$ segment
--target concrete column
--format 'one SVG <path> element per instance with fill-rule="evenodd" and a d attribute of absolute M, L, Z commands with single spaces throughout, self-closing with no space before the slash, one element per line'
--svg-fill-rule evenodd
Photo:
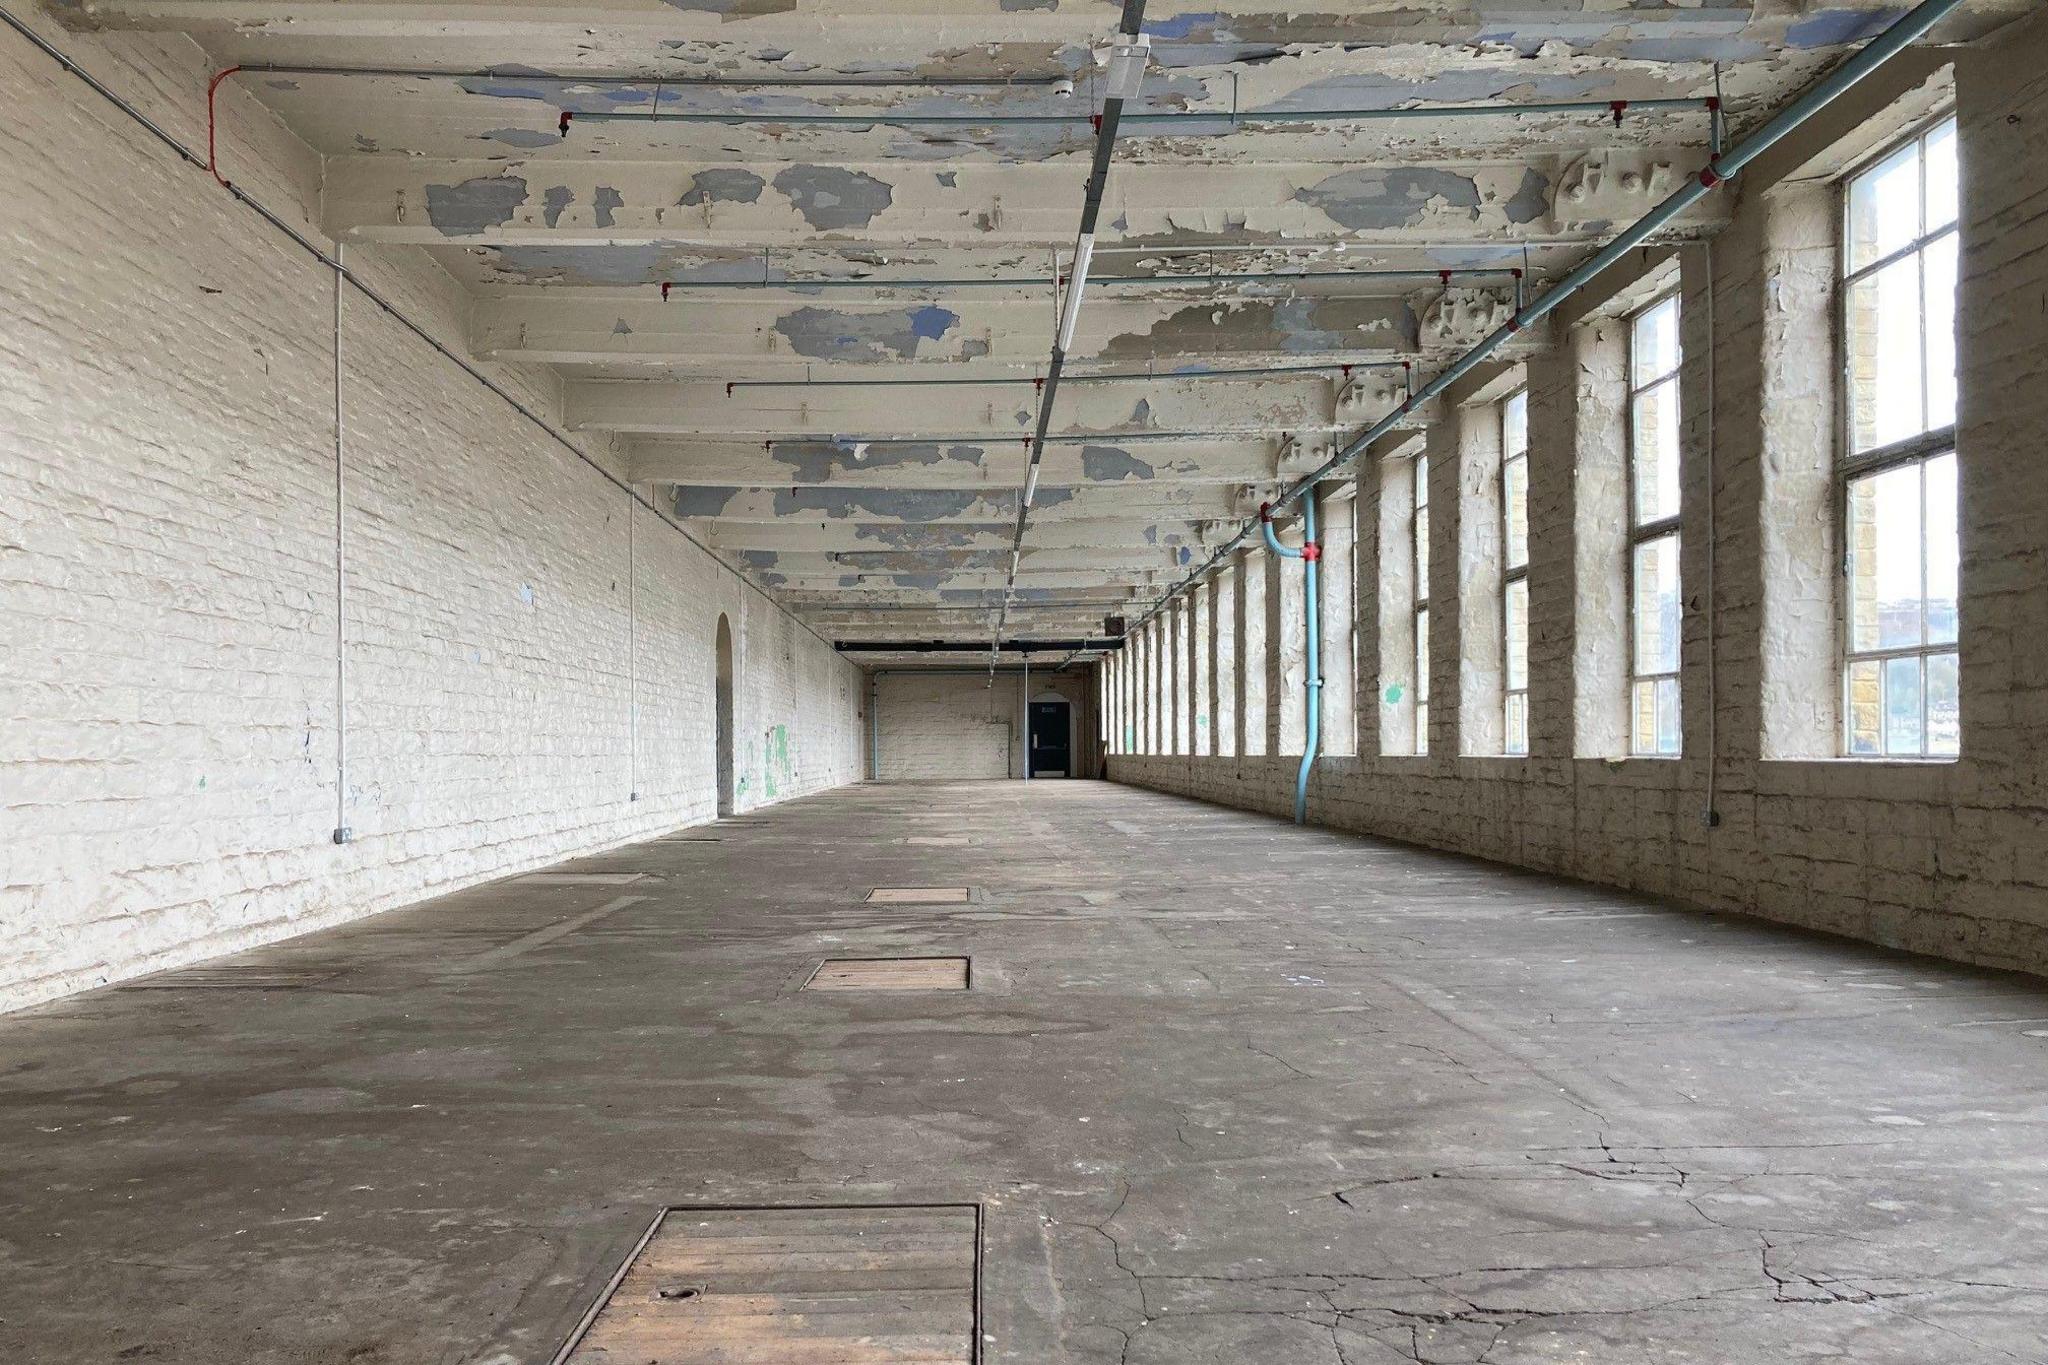
<path fill-rule="evenodd" d="M 1209 756 L 1213 751 L 1213 679 L 1210 671 L 1213 653 L 1213 585 L 1207 581 L 1195 585 L 1190 594 L 1189 670 L 1191 727 L 1189 753 L 1198 756 Z"/>
<path fill-rule="evenodd" d="M 1272 663 L 1268 646 L 1269 600 L 1269 555 L 1262 549 L 1244 551 L 1237 557 L 1240 571 L 1238 612 L 1239 634 L 1238 665 L 1240 699 L 1239 730 L 1242 754 L 1257 757 L 1273 752 L 1272 723 L 1268 701 Z"/>
<path fill-rule="evenodd" d="M 1276 610 L 1272 619 L 1275 665 L 1273 702 L 1277 720 L 1275 752 L 1287 757 L 1302 754 L 1305 742 L 1306 714 L 1304 683 L 1306 676 L 1306 648 L 1305 579 L 1300 562 L 1273 556 L 1270 565 L 1269 594 Z"/>
<path fill-rule="evenodd" d="M 1187 753 L 1187 701 L 1185 681 L 1186 670 L 1187 602 L 1183 595 L 1172 602 L 1166 614 L 1167 624 L 1162 690 L 1165 699 L 1167 732 L 1163 752 L 1178 755 Z"/>
<path fill-rule="evenodd" d="M 1240 706 L 1237 644 L 1243 628 L 1239 615 L 1239 564 L 1233 559 L 1222 566 L 1213 578 L 1212 632 L 1211 649 L 1213 752 L 1220 756 L 1233 756 L 1237 750 L 1237 725 Z"/>
<path fill-rule="evenodd" d="M 1357 753 L 1356 722 L 1358 704 L 1355 641 L 1355 518 L 1357 481 L 1355 474 L 1327 482 L 1319 488 L 1318 537 L 1323 551 L 1319 566 L 1321 604 L 1322 750 L 1335 756 Z"/>
<path fill-rule="evenodd" d="M 1500 484 L 1502 441 L 1500 404 L 1496 401 L 1473 404 L 1456 412 L 1458 485 L 1454 505 L 1434 515 L 1454 514 L 1456 529 L 1455 575 L 1445 591 L 1455 594 L 1457 629 L 1456 637 L 1458 753 L 1475 756 L 1500 756 L 1504 746 L 1504 629 L 1502 616 L 1503 550 Z"/>
<path fill-rule="evenodd" d="M 1573 753 L 1581 758 L 1620 758 L 1629 753 L 1627 545 L 1628 490 L 1627 391 L 1628 324 L 1620 318 L 1594 318 L 1575 329 L 1571 341 L 1575 359 L 1573 470 L 1571 497 L 1573 617 L 1577 624 L 1572 650 Z"/>
<path fill-rule="evenodd" d="M 1461 548 L 1460 492 L 1464 473 L 1461 460 L 1464 424 L 1459 415 L 1448 413 L 1426 433 L 1425 443 L 1430 462 L 1428 483 L 1429 523 L 1429 582 L 1418 586 L 1429 602 L 1429 701 L 1428 750 L 1433 756 L 1459 754 L 1460 667 L 1459 556 Z"/>
<path fill-rule="evenodd" d="M 1414 572 L 1413 525 L 1416 508 L 1414 458 L 1424 450 L 1423 438 L 1415 437 L 1406 442 L 1399 457 L 1383 456 L 1376 462 L 1377 484 L 1375 607 L 1378 674 L 1377 704 L 1379 753 L 1387 755 L 1415 754 L 1417 688 L 1414 619 L 1418 588 Z"/>
<path fill-rule="evenodd" d="M 1578 449 L 1577 354 L 1569 339 L 1531 357 L 1527 365 L 1529 438 L 1529 753 L 1532 758 L 1567 758 L 1573 753 L 1573 652 L 1577 626 L 1574 615 L 1574 458 Z"/>

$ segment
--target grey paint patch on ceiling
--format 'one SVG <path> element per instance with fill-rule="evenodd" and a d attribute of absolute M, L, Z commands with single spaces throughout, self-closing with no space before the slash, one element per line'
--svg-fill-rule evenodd
<path fill-rule="evenodd" d="M 1391 167 L 1387 168 L 1356 168 L 1338 173 L 1295 192 L 1294 198 L 1317 208 L 1339 225 L 1352 230 L 1385 230 L 1415 227 L 1429 212 L 1433 201 L 1440 201 L 1453 209 L 1467 209 L 1476 221 L 1481 197 L 1473 178 L 1440 169 L 1425 167 Z"/>
<path fill-rule="evenodd" d="M 1150 480 L 1156 476 L 1152 466 L 1121 448 L 1103 445 L 1083 445 L 1081 452 L 1082 473 L 1091 482 L 1113 483 L 1129 480 Z"/>
<path fill-rule="evenodd" d="M 683 519 L 717 517 L 741 491 L 738 487 L 688 486 L 674 486 L 670 503 L 674 514 Z"/>
<path fill-rule="evenodd" d="M 1550 210 L 1549 179 L 1534 168 L 1526 169 L 1516 193 L 1503 207 L 1509 221 L 1519 224 L 1531 223 L 1543 217 Z"/>
<path fill-rule="evenodd" d="M 895 549 L 926 549 L 969 548 L 984 529 L 972 526 L 892 525 L 865 525 L 855 533 L 859 539 L 877 542 Z M 1009 526 L 991 526 L 986 530 L 1008 532 Z"/>
<path fill-rule="evenodd" d="M 752 203 L 758 200 L 766 184 L 762 177 L 752 172 L 737 168 L 715 168 L 696 172 L 692 176 L 692 188 L 684 193 L 677 203 L 682 206 L 694 206 L 721 202 Z"/>
<path fill-rule="evenodd" d="M 922 341 L 939 339 L 960 322 L 959 315 L 935 304 L 915 308 L 867 314 L 810 306 L 779 317 L 774 328 L 798 354 L 813 358 L 847 361 L 879 361 L 914 358 Z"/>
<path fill-rule="evenodd" d="M 1791 24 L 1786 31 L 1786 42 L 1790 47 L 1806 49 L 1834 46 L 1862 41 L 1874 36 L 1892 23 L 1903 13 L 1903 9 L 1880 8 L 1876 9 L 1825 9 Z"/>
<path fill-rule="evenodd" d="M 774 509 L 778 516 L 820 513 L 834 520 L 866 516 L 896 518 L 911 523 L 964 514 L 982 499 L 976 492 L 968 491 L 812 487 L 780 490 L 775 494 Z"/>
<path fill-rule="evenodd" d="M 1382 110 L 1418 104 L 1458 104 L 1510 99 L 1521 101 L 1584 99 L 1605 92 L 1610 82 L 1606 76 L 1556 75 L 1529 75 L 1508 69 L 1443 72 L 1419 81 L 1373 72 L 1338 75 L 1312 81 L 1259 109 L 1281 111 L 1347 108 Z"/>
<path fill-rule="evenodd" d="M 501 175 L 471 178 L 454 185 L 430 184 L 426 186 L 429 222 L 445 236 L 475 235 L 510 221 L 527 196 L 527 180 L 517 176 Z"/>
<path fill-rule="evenodd" d="M 597 227 L 615 227 L 615 211 L 624 205 L 623 195 L 616 189 L 609 186 L 599 186 L 596 190 L 594 204 Z"/>
<path fill-rule="evenodd" d="M 890 206 L 893 196 L 892 186 L 864 173 L 840 167 L 801 164 L 787 167 L 778 173 L 773 182 L 812 227 L 819 230 L 868 227 L 874 217 Z"/>
<path fill-rule="evenodd" d="M 531 283 L 559 283 L 577 285 L 643 285 L 681 277 L 670 268 L 678 247 L 664 242 L 629 245 L 612 245 L 596 250 L 568 247 L 536 246 L 505 246 L 496 250 L 495 267 L 497 273 Z M 552 211 L 556 216 L 574 200 L 566 190 L 558 201 L 552 194 L 544 200 L 544 216 Z"/>
<path fill-rule="evenodd" d="M 931 466 L 946 461 L 955 461 L 979 468 L 984 456 L 983 447 L 968 445 L 941 446 L 934 443 L 896 443 L 870 446 L 863 456 L 856 456 L 852 446 L 824 443 L 778 443 L 770 455 L 776 462 L 790 466 L 800 479 L 809 482 L 826 482 L 837 471 L 898 466 Z"/>
<path fill-rule="evenodd" d="M 552 146 L 560 142 L 560 137 L 554 132 L 527 128 L 501 127 L 488 130 L 478 135 L 481 140 L 489 140 L 524 149 L 531 149 Z"/>
<path fill-rule="evenodd" d="M 858 568 L 883 571 L 900 570 L 933 563 L 942 563 L 956 570 L 975 569 L 990 569 L 1007 566 L 1008 550 L 945 550 L 941 551 L 836 551 L 832 557 L 837 563 Z"/>
<path fill-rule="evenodd" d="M 543 206 L 543 214 L 545 225 L 550 228 L 556 227 L 564 210 L 573 204 L 575 196 L 572 190 L 564 186 L 553 186 L 544 191 Z"/>
<path fill-rule="evenodd" d="M 1145 362 L 1161 357 L 1216 352 L 1218 336 L 1228 335 L 1233 354 L 1303 354 L 1377 349 L 1402 351 L 1414 348 L 1418 334 L 1417 319 L 1405 300 L 1380 297 L 1319 297 L 1190 304 L 1153 323 L 1144 333 L 1123 333 L 1111 339 L 1100 352 L 1104 360 Z"/>
<path fill-rule="evenodd" d="M 894 587 L 926 591 L 938 590 L 949 576 L 941 573 L 899 573 L 891 575 L 891 582 Z"/>
<path fill-rule="evenodd" d="M 739 559 L 748 567 L 758 569 L 774 568 L 779 562 L 779 554 L 774 551 L 751 549 L 739 550 Z"/>
<path fill-rule="evenodd" d="M 1007 12 L 1038 11 L 1054 12 L 1059 9 L 1059 0 L 1000 0 L 1000 9 Z"/>
<path fill-rule="evenodd" d="M 684 12 L 714 14 L 726 19 L 740 19 L 795 12 L 797 0 L 662 0 L 666 5 Z"/>

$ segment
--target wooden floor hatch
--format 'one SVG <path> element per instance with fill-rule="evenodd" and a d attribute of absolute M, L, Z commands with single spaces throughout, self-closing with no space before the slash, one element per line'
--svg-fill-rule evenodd
<path fill-rule="evenodd" d="M 556 1365 L 703 1365 L 739 1361 L 786 1365 L 975 1365 L 979 1361 L 981 1213 L 977 1204 L 911 1206 L 673 1207 L 663 1211 L 555 1359 Z"/>
<path fill-rule="evenodd" d="M 821 964 L 802 987 L 810 991 L 965 991 L 971 987 L 971 960 L 963 956 L 860 958 L 829 959 Z"/>
<path fill-rule="evenodd" d="M 968 887 L 878 887 L 872 889 L 865 899 L 868 903 L 889 904 L 964 904 L 969 902 L 971 893 Z"/>

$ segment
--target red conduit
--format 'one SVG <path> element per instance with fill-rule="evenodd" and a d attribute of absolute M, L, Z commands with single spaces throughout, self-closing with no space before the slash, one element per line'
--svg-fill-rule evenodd
<path fill-rule="evenodd" d="M 213 75 L 207 87 L 207 168 L 218 184 L 224 188 L 232 188 L 232 183 L 223 177 L 218 167 L 217 152 L 217 121 L 216 100 L 217 90 L 226 80 L 243 69 L 238 65 L 226 68 Z"/>

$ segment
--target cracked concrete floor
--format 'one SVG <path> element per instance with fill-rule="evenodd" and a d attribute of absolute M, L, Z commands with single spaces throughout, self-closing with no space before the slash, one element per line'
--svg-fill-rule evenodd
<path fill-rule="evenodd" d="M 2048 983 L 1941 964 L 1100 783 L 850 787 L 714 828 L 721 842 L 646 842 L 554 870 L 646 874 L 634 884 L 502 881 L 231 961 L 338 973 L 299 990 L 105 990 L 0 1021 L 0 1357 L 25 1362 L 545 1362 L 661 1203 L 981 1200 L 987 1208 L 984 1345 L 995 1362 L 1915 1362 L 2048 1360 Z M 976 987 L 969 994 L 797 995 L 802 976 L 828 954 L 972 953 Z M 964 906 L 860 905 L 870 886 L 971 885 Z"/>

